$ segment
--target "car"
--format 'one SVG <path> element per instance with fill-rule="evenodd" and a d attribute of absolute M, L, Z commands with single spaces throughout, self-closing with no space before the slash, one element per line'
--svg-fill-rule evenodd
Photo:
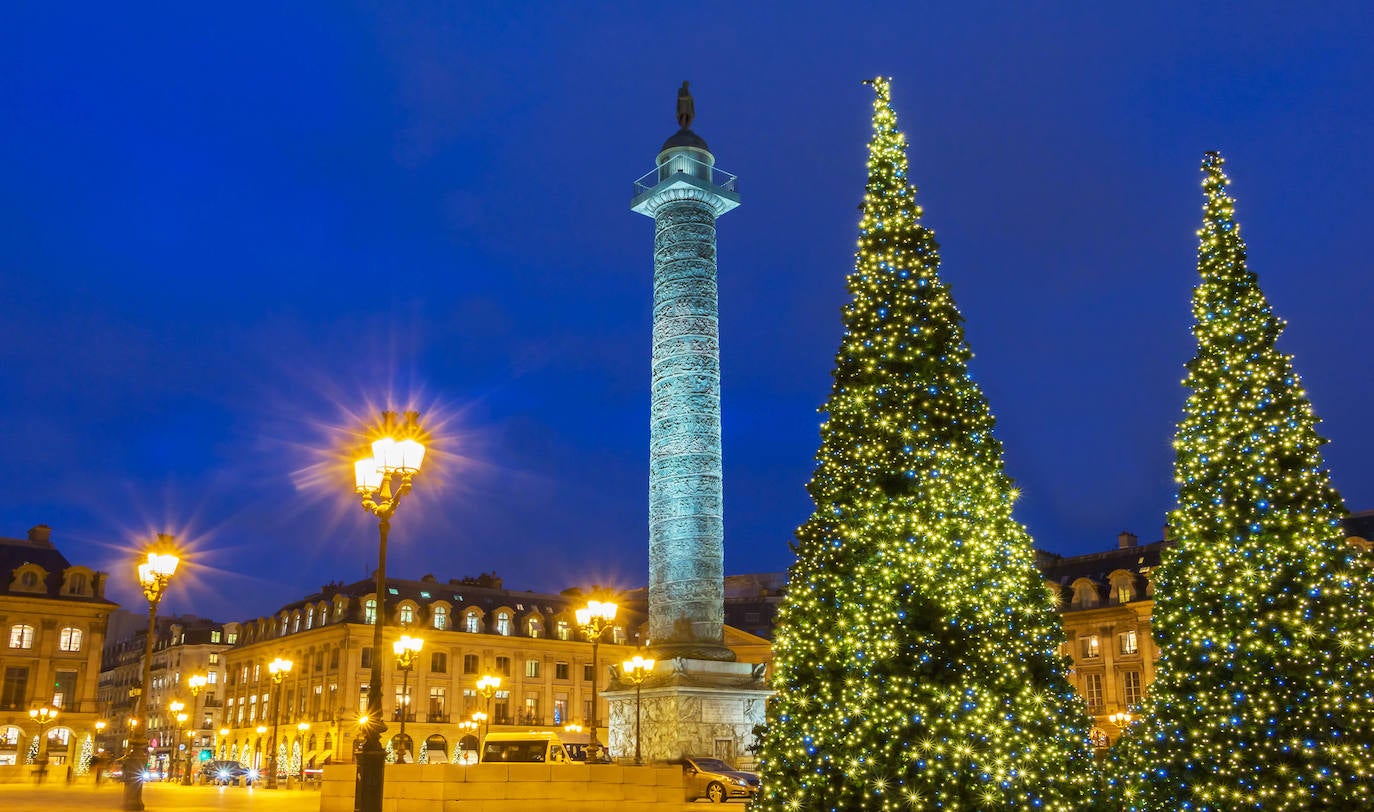
<path fill-rule="evenodd" d="M 723 803 L 733 798 L 752 799 L 759 793 L 760 781 L 757 774 L 739 770 L 719 758 L 689 756 L 682 760 L 684 779 L 685 801 L 694 801 L 704 798 L 714 803 Z"/>
<path fill-rule="evenodd" d="M 573 763 L 559 737 L 552 732 L 530 731 L 525 733 L 493 733 L 488 735 L 483 743 L 480 759 L 480 763 L 535 763 L 568 764 Z"/>
<path fill-rule="evenodd" d="M 201 770 L 203 781 L 218 785 L 236 785 L 242 782 L 250 786 L 257 777 L 257 772 L 244 767 L 237 761 L 218 760 L 220 761 L 208 761 L 203 764 Z"/>

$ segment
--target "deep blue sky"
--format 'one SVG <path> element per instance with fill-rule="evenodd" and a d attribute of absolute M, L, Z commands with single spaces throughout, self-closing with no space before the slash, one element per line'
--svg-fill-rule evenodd
<path fill-rule="evenodd" d="M 397 515 L 391 573 L 456 577 L 494 569 L 518 589 L 645 582 L 652 222 L 627 210 L 632 185 L 672 130 L 675 87 L 692 80 L 698 124 L 723 169 L 740 174 L 744 204 L 719 225 L 728 573 L 782 569 L 792 563 L 787 541 L 812 507 L 804 490 L 818 442 L 816 409 L 827 396 L 862 192 L 871 97 L 861 78 L 889 74 L 928 225 L 935 230 L 1013 475 L 1026 493 L 1019 514 L 1042 548 L 1072 553 L 1109 547 L 1123 528 L 1155 540 L 1171 498 L 1171 434 L 1182 405 L 1203 150 L 1224 150 L 1250 254 L 1328 435 L 1327 460 L 1352 509 L 1374 508 L 1369 227 L 1374 217 L 1374 20 L 1365 2 L 1303 13 L 1252 4 L 892 4 L 640 4 L 632 14 L 606 4 L 330 3 L 3 4 L 0 30 L 0 462 L 13 478 L 0 499 L 0 536 L 46 521 L 68 557 L 113 572 L 115 597 L 132 601 L 130 550 L 149 529 L 175 528 L 197 548 L 194 577 L 180 579 L 168 606 L 228 619 L 264 613 L 331 580 L 360 580 L 375 566 L 375 528 L 342 480 L 326 488 L 318 467 L 337 428 L 386 398 L 415 399 L 444 420 L 448 456 Z"/>

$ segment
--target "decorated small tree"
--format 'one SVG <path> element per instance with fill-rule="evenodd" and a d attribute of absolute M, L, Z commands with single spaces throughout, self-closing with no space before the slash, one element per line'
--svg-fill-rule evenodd
<path fill-rule="evenodd" d="M 1117 747 L 1114 787 L 1123 805 L 1132 810 L 1349 810 L 1374 808 L 1370 763 L 1374 756 L 1374 620 L 1371 616 L 1369 569 L 1353 560 L 1340 525 L 1345 509 L 1323 463 L 1316 418 L 1289 357 L 1275 347 L 1284 324 L 1273 313 L 1248 263 L 1220 154 L 1212 152 L 1203 159 L 1204 216 L 1198 252 L 1199 283 L 1192 297 L 1197 354 L 1187 365 L 1188 396 L 1175 441 L 1178 505 L 1169 518 L 1177 541 L 1158 568 L 1152 625 L 1162 653 L 1138 722 Z"/>
<path fill-rule="evenodd" d="M 1083 706 L 1067 679 L 1055 602 L 1036 568 L 1029 534 L 1011 517 L 1016 491 L 1005 472 L 988 402 L 970 375 L 962 319 L 939 271 L 939 249 L 931 231 L 923 227 L 886 79 L 878 80 L 856 265 L 847 282 L 852 298 L 843 313 L 845 332 L 836 360 L 816 472 L 808 486 L 816 511 L 797 532 L 796 555 L 775 638 L 775 687 L 761 749 L 763 810 L 1081 810 L 1088 807 L 1095 780 Z"/>

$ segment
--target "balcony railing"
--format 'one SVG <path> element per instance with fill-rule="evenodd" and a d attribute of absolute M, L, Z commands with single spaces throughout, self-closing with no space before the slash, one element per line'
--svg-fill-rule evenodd
<path fill-rule="evenodd" d="M 738 177 L 683 153 L 679 153 L 668 158 L 665 162 L 636 180 L 633 187 L 633 196 L 637 197 L 648 192 L 660 184 L 678 175 L 685 175 L 707 182 L 728 192 L 738 193 Z"/>

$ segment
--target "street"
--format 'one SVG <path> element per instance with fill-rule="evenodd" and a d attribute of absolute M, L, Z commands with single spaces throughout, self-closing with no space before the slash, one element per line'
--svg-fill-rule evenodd
<path fill-rule="evenodd" d="M 186 787 L 172 784 L 150 783 L 144 787 L 143 798 L 147 812 L 175 811 L 180 812 L 220 812 L 224 810 L 251 810 L 255 812 L 316 812 L 319 808 L 319 792 L 312 790 L 269 790 L 258 788 L 198 786 Z M 118 810 L 121 806 L 123 786 L 115 782 L 105 782 L 100 785 L 49 783 L 39 787 L 29 783 L 0 785 L 0 807 L 10 812 L 32 812 L 81 809 Z"/>

